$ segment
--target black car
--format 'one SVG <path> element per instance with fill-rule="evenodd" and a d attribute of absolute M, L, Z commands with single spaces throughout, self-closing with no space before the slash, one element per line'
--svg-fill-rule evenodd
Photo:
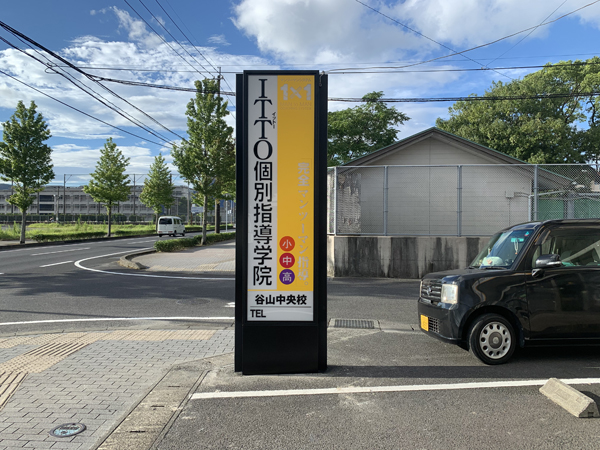
<path fill-rule="evenodd" d="M 495 234 L 469 267 L 465 269 L 427 274 L 422 280 L 418 308 L 421 329 L 427 334 L 470 350 L 478 358 L 486 364 L 501 364 L 509 360 L 517 347 L 533 345 L 577 345 L 600 344 L 600 219 L 574 219 L 526 223 L 510 227 Z"/>

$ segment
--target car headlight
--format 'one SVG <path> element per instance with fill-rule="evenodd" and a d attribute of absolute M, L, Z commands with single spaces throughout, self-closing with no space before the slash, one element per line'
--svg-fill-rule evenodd
<path fill-rule="evenodd" d="M 441 303 L 456 304 L 458 301 L 458 285 L 450 284 L 443 284 L 441 291 Z"/>

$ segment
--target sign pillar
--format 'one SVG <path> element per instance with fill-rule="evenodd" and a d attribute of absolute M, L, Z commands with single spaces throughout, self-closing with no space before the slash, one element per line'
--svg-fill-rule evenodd
<path fill-rule="evenodd" d="M 237 222 L 236 253 L 236 307 L 235 370 L 244 374 L 290 373 L 306 373 L 326 370 L 327 295 L 326 290 L 326 160 L 327 76 L 314 71 L 246 71 L 237 76 L 237 205 L 242 214 Z"/>

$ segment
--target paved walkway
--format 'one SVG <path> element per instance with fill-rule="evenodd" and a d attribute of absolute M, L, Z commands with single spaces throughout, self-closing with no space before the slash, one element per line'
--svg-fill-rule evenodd
<path fill-rule="evenodd" d="M 96 447 L 173 365 L 231 352 L 234 348 L 234 334 L 232 330 L 181 330 L 171 331 L 149 330 L 119 330 L 110 332 L 72 333 L 51 334 L 0 339 L 0 449 L 26 448 L 45 449 L 91 449 Z M 84 423 L 87 428 L 83 433 L 69 438 L 51 437 L 48 432 L 64 423 Z"/>
<path fill-rule="evenodd" d="M 214 330 L 119 330 L 110 332 L 66 333 L 0 338 L 0 450 L 23 448 L 47 449 L 94 449 L 103 441 L 174 365 L 234 352 L 234 330 Z M 231 241 L 206 247 L 199 247 L 176 253 L 156 253 L 136 257 L 135 261 L 147 266 L 147 271 L 168 271 L 221 272 L 233 274 L 234 268 L 235 242 Z M 64 438 L 50 436 L 49 432 L 54 428 L 65 423 L 84 423 L 88 429 L 76 436 Z"/>
<path fill-rule="evenodd" d="M 229 272 L 233 273 L 235 270 L 235 240 L 203 247 L 197 247 L 178 252 L 168 253 L 153 253 L 140 256 L 133 258 L 134 261 L 146 266 L 148 271 L 173 271 L 180 272 L 185 271 L 202 273 L 203 272 Z"/>

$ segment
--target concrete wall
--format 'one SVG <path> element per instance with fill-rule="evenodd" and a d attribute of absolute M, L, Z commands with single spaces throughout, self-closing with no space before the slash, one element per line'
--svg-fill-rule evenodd
<path fill-rule="evenodd" d="M 386 236 L 330 236 L 328 238 L 328 276 L 335 277 L 382 277 L 412 279 L 418 279 L 430 272 L 455 269 L 467 267 L 479 252 L 480 248 L 488 242 L 490 236 L 482 237 L 438 237 L 420 236 L 416 237 Z"/>

